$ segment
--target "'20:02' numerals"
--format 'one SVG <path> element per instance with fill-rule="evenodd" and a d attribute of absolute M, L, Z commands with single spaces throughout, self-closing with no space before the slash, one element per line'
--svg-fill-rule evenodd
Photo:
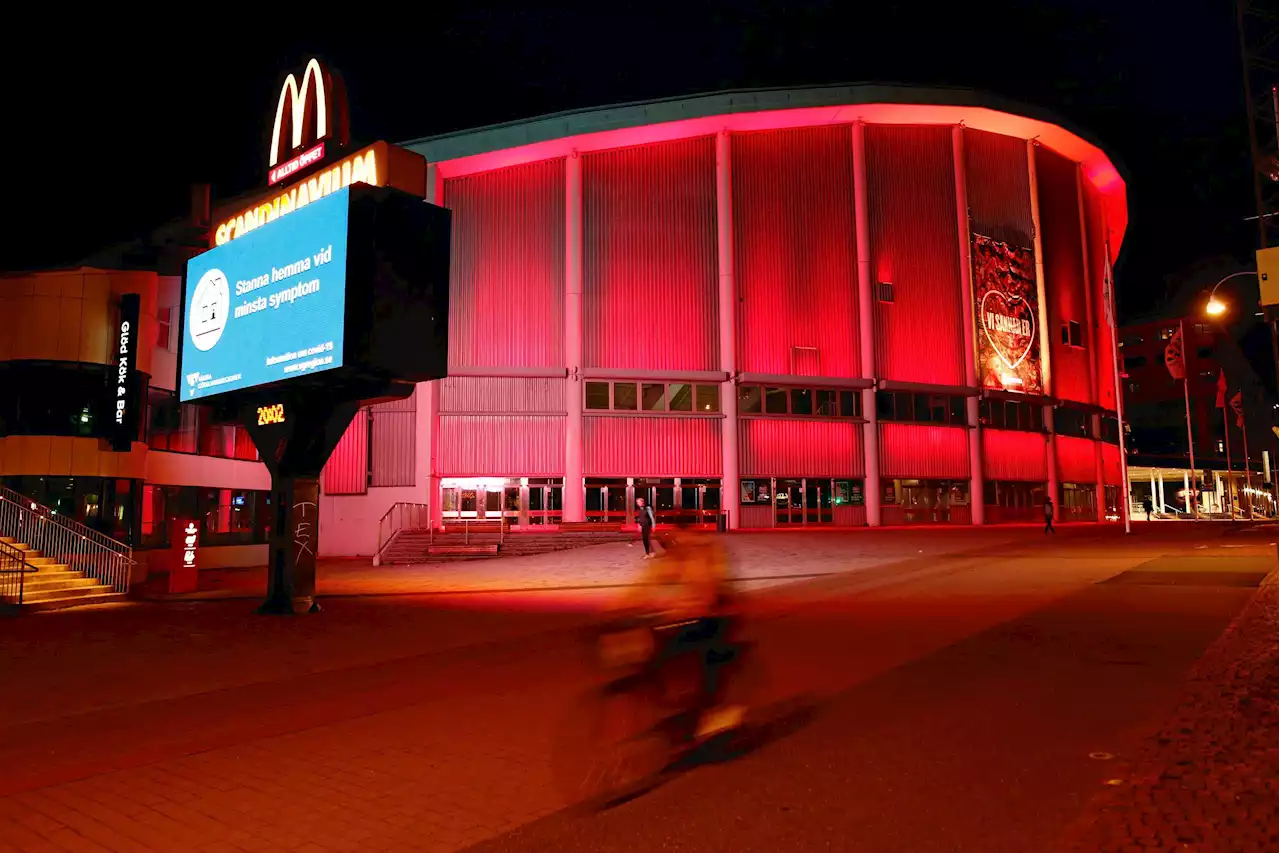
<path fill-rule="evenodd" d="M 283 404 L 275 404 L 257 408 L 258 426 L 263 426 L 275 424 L 280 424 L 285 422 L 285 417 Z"/>

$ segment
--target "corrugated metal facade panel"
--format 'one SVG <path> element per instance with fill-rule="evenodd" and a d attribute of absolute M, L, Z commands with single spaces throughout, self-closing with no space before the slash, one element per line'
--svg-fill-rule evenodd
<path fill-rule="evenodd" d="M 372 412 L 412 412 L 416 411 L 417 399 L 417 389 L 415 385 L 414 391 L 410 395 L 406 397 L 377 404 L 370 407 Z"/>
<path fill-rule="evenodd" d="M 1093 404 L 1089 371 L 1089 349 L 1097 346 L 1094 322 L 1088 315 L 1086 298 L 1075 163 L 1041 146 L 1036 149 L 1037 182 L 1039 194 L 1041 234 L 1044 265 L 1052 372 L 1052 395 L 1058 398 Z M 1079 322 L 1082 328 L 1083 348 L 1063 345 L 1061 329 L 1069 321 Z"/>
<path fill-rule="evenodd" d="M 769 528 L 773 526 L 773 508 L 769 506 L 757 506 L 740 506 L 740 527 L 747 529 L 758 529 Z"/>
<path fill-rule="evenodd" d="M 1095 443 L 1092 439 L 1059 435 L 1054 437 L 1057 457 L 1059 482 L 1084 483 L 1096 483 Z"/>
<path fill-rule="evenodd" d="M 395 410 L 387 411 L 374 407 L 371 413 L 370 436 L 370 485 L 374 487 L 414 486 L 415 440 L 415 427 L 416 415 L 414 411 Z"/>
<path fill-rule="evenodd" d="M 877 283 L 892 283 L 894 302 L 876 301 L 876 376 L 893 380 L 955 385 L 964 384 L 963 347 L 968 345 L 963 332 L 953 150 L 950 127 L 868 126 L 865 131 L 868 205 L 873 277 Z"/>
<path fill-rule="evenodd" d="M 1114 375 L 1115 351 L 1107 319 L 1107 311 L 1104 297 L 1105 246 L 1104 239 L 1105 234 L 1100 193 L 1087 180 L 1084 185 L 1086 199 L 1085 212 L 1089 259 L 1088 258 L 1089 281 L 1093 297 L 1093 307 L 1100 339 L 1096 348 L 1097 389 L 1098 405 L 1110 411 L 1116 411 Z"/>
<path fill-rule="evenodd" d="M 964 428 L 895 423 L 880 423 L 879 430 L 880 472 L 882 477 L 899 478 L 967 478 L 970 474 L 970 461 L 968 449 L 968 430 Z"/>
<path fill-rule="evenodd" d="M 819 477 L 864 477 L 865 461 L 862 446 L 862 425 L 852 422 L 809 420 L 792 420 L 777 418 L 744 418 L 739 421 L 740 476 Z"/>
<path fill-rule="evenodd" d="M 813 376 L 859 376 L 857 264 L 851 129 L 848 125 L 733 134 L 731 162 L 735 261 L 734 274 L 738 295 L 738 366 L 744 371 L 779 374 L 811 372 Z M 818 365 L 793 365 L 792 347 L 816 348 Z"/>
<path fill-rule="evenodd" d="M 1034 243 L 1026 142 L 1020 139 L 983 131 L 965 130 L 964 139 L 967 196 L 972 231 L 1019 248 L 1032 248 Z"/>
<path fill-rule="evenodd" d="M 706 137 L 589 154 L 583 157 L 583 357 L 585 366 L 666 370 L 710 370 L 718 368 L 718 272 L 714 138 Z"/>
<path fill-rule="evenodd" d="M 440 380 L 440 412 L 445 413 L 565 413 L 565 378 L 449 377 Z"/>
<path fill-rule="evenodd" d="M 546 367 L 563 365 L 565 213 L 565 164 L 561 158 L 446 181 L 444 200 L 453 213 L 450 289 L 449 366 L 505 366 Z"/>
<path fill-rule="evenodd" d="M 247 430 L 241 427 L 236 430 L 234 453 L 234 458 L 244 460 L 256 461 L 260 459 L 256 446 Z M 183 409 L 189 408 L 194 409 L 194 406 L 184 406 Z"/>
<path fill-rule="evenodd" d="M 321 473 L 321 483 L 324 495 L 340 495 L 363 494 L 367 492 L 368 472 L 368 408 L 360 408 L 329 458 Z"/>
<path fill-rule="evenodd" d="M 982 429 L 982 444 L 984 475 L 987 480 L 1048 482 L 1048 436 L 1042 433 L 1008 430 Z"/>
<path fill-rule="evenodd" d="M 440 475 L 445 476 L 564 476 L 564 416 L 513 415 L 509 416 L 481 415 L 477 416 L 441 416 L 440 421 L 441 434 L 439 456 Z"/>
<path fill-rule="evenodd" d="M 584 446 L 584 475 L 589 476 L 670 476 L 721 477 L 721 424 L 719 418 L 669 417 L 595 417 L 583 418 Z"/>
<path fill-rule="evenodd" d="M 1104 483 L 1108 485 L 1121 485 L 1123 482 L 1120 450 L 1118 445 L 1103 442 L 1101 447 Z"/>
<path fill-rule="evenodd" d="M 833 508 L 833 523 L 838 526 L 866 526 L 866 506 L 858 506 L 838 505 Z"/>

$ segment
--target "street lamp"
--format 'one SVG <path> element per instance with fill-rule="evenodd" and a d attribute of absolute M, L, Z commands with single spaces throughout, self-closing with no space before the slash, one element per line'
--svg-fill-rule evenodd
<path fill-rule="evenodd" d="M 1220 316 L 1226 312 L 1228 307 L 1227 304 L 1217 298 L 1216 295 L 1218 289 L 1222 284 L 1231 279 L 1242 276 L 1256 276 L 1259 274 L 1255 271 L 1241 271 L 1227 275 L 1217 282 L 1210 290 L 1207 302 L 1204 307 L 1205 313 L 1211 316 Z"/>

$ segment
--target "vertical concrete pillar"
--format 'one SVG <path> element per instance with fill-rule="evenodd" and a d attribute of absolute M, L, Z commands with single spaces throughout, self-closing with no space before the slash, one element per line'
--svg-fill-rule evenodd
<path fill-rule="evenodd" d="M 963 126 L 957 124 L 953 129 L 953 156 L 956 192 L 956 207 L 959 243 L 962 319 L 962 328 L 967 341 L 963 349 L 965 383 L 973 392 L 966 400 L 966 414 L 971 472 L 970 477 L 970 494 L 971 520 L 974 525 L 982 525 L 985 520 L 984 487 L 979 410 L 977 357 L 976 348 L 977 344 L 972 275 L 970 221 L 967 197 L 967 175 L 965 167 Z"/>
<path fill-rule="evenodd" d="M 732 189 L 731 180 L 731 141 L 728 131 L 720 130 L 716 137 L 717 242 L 719 282 L 718 308 L 720 367 L 728 376 L 721 389 L 722 429 L 722 480 L 721 507 L 729 513 L 729 529 L 738 529 L 740 525 L 738 431 L 736 380 L 736 295 L 734 275 Z"/>
<path fill-rule="evenodd" d="M 440 437 L 440 380 L 418 384 L 417 388 L 416 417 L 421 438 L 416 450 L 420 453 L 415 463 L 415 483 L 424 490 L 424 500 L 428 505 L 431 526 L 438 528 L 443 526 L 442 490 L 439 463 Z M 443 207 L 443 180 L 435 163 L 427 166 L 426 202 Z"/>
<path fill-rule="evenodd" d="M 1106 513 L 1105 496 L 1105 475 L 1101 449 L 1102 445 L 1101 422 L 1101 415 L 1095 413 L 1090 416 L 1090 429 L 1094 442 L 1095 472 L 1095 486 L 1096 520 L 1101 523 L 1105 520 Z M 1128 491 L 1122 483 L 1120 490 L 1122 500 Z"/>
<path fill-rule="evenodd" d="M 1184 506 L 1185 510 L 1188 514 L 1192 514 L 1192 493 L 1189 472 L 1183 471 L 1184 498 Z"/>
<path fill-rule="evenodd" d="M 875 310 L 871 264 L 867 193 L 867 176 L 865 146 L 865 126 L 860 121 L 853 125 L 852 133 L 855 188 L 855 219 L 859 321 L 860 364 L 862 378 L 871 384 L 861 390 L 861 408 L 863 417 L 864 484 L 864 498 L 868 526 L 879 526 L 881 522 L 881 496 L 878 451 L 878 429 L 875 401 Z"/>
<path fill-rule="evenodd" d="M 583 418 L 584 392 L 581 373 L 582 359 L 582 161 L 575 150 L 566 159 L 566 184 L 564 338 L 567 373 L 566 394 L 565 463 L 563 501 L 563 521 L 580 523 L 585 517 L 585 494 L 583 472 Z"/>
<path fill-rule="evenodd" d="M 1038 318 L 1043 386 L 1045 395 L 1052 396 L 1052 381 L 1050 340 L 1048 326 L 1048 314 L 1040 220 L 1037 172 L 1035 161 L 1035 140 L 1028 140 L 1026 148 L 1030 196 L 1030 207 L 1032 219 L 1036 282 L 1038 301 Z"/>
<path fill-rule="evenodd" d="M 1150 498 L 1153 509 L 1155 512 L 1159 512 L 1160 508 L 1157 497 L 1157 493 L 1155 472 L 1153 468 L 1149 476 L 1150 484 Z"/>
<path fill-rule="evenodd" d="M 1165 511 L 1166 503 L 1165 488 L 1164 484 L 1163 471 L 1156 471 L 1157 481 L 1158 499 L 1160 510 L 1161 512 Z"/>
<path fill-rule="evenodd" d="M 1085 299 L 1086 322 L 1082 324 L 1086 333 L 1083 341 L 1087 354 L 1089 369 L 1089 401 L 1101 407 L 1097 373 L 1097 347 L 1102 339 L 1093 309 L 1092 284 L 1089 273 L 1089 256 L 1087 222 L 1085 207 L 1085 189 L 1082 167 L 1077 164 L 1076 173 L 1078 220 L 1081 243 L 1081 277 Z M 1105 489 L 1101 432 L 1101 415 L 1094 415 L 1095 455 L 1095 467 L 1097 475 L 1098 522 L 1105 521 Z M 1128 484 L 1122 484 L 1121 500 L 1129 500 Z"/>
<path fill-rule="evenodd" d="M 1045 405 L 1043 409 L 1043 421 L 1047 434 L 1047 471 L 1048 475 L 1047 492 L 1053 503 L 1054 521 L 1060 520 L 1061 512 L 1061 494 L 1056 453 L 1056 442 L 1053 415 L 1054 410 L 1052 405 Z"/>

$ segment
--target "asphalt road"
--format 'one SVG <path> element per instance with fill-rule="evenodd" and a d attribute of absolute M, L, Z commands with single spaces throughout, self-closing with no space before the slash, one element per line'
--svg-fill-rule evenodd
<path fill-rule="evenodd" d="M 1134 750 L 1145 730 L 1171 706 L 1184 673 L 1241 608 L 1266 573 L 1275 569 L 1275 546 L 1254 548 L 1230 537 L 1201 550 L 1191 543 L 1006 622 L 823 698 L 811 723 L 735 762 L 697 768 L 632 802 L 592 816 L 568 810 L 473 848 L 477 851 L 787 850 L 1032 852 L 1049 848 L 1090 799 L 1112 781 L 1116 759 Z M 844 624 L 816 633 L 814 623 L 799 619 L 770 641 L 772 651 L 801 657 L 824 645 L 826 666 L 858 656 L 872 638 L 859 628 L 867 603 L 853 600 Z M 950 596 L 936 615 L 983 605 Z M 896 616 L 916 623 L 928 614 L 911 605 Z"/>

